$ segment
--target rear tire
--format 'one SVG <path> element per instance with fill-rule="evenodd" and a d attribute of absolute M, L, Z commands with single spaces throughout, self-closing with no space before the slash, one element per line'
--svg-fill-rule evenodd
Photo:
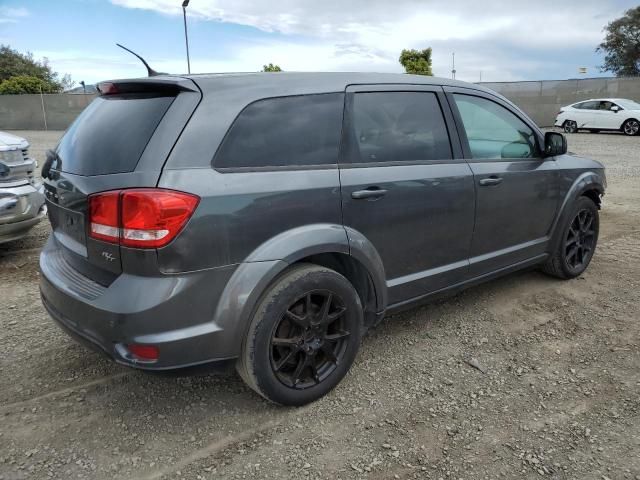
<path fill-rule="evenodd" d="M 640 134 L 640 121 L 633 119 L 628 119 L 623 123 L 622 130 L 625 135 L 630 136 L 634 136 Z"/>
<path fill-rule="evenodd" d="M 360 345 L 363 328 L 363 311 L 359 297 L 351 283 L 343 276 L 333 270 L 310 264 L 300 264 L 285 272 L 265 293 L 252 319 L 237 366 L 238 372 L 250 387 L 269 401 L 282 405 L 297 406 L 312 402 L 325 395 L 340 382 L 352 365 Z"/>
<path fill-rule="evenodd" d="M 575 202 L 568 220 L 563 227 L 562 236 L 558 245 L 542 268 L 545 273 L 561 279 L 569 279 L 577 277 L 586 270 L 594 254 L 597 244 L 599 229 L 599 218 L 597 205 L 590 198 L 582 196 Z"/>
<path fill-rule="evenodd" d="M 563 124 L 563 129 L 565 133 L 570 134 L 577 133 L 578 131 L 578 126 L 576 121 L 570 120 L 566 120 Z"/>

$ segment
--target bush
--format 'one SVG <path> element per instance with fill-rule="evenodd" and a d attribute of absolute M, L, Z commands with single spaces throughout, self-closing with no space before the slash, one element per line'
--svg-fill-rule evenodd
<path fill-rule="evenodd" d="M 18 76 L 15 76 L 1 82 L 0 83 L 0 94 L 18 94 L 41 93 L 58 93 L 60 89 L 59 85 L 54 84 L 33 76 L 22 75 Z"/>

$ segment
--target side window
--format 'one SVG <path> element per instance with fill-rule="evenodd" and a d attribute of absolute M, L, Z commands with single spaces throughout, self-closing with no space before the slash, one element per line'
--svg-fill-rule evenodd
<path fill-rule="evenodd" d="M 342 124 L 344 93 L 333 93 L 271 98 L 257 101 L 247 106 L 236 119 L 224 139 L 215 157 L 214 165 L 219 168 L 261 167 L 304 166 L 337 164 L 338 151 Z"/>
<path fill-rule="evenodd" d="M 580 108 L 582 109 L 589 110 L 598 110 L 599 106 L 599 102 L 595 101 L 588 101 L 582 103 Z"/>
<path fill-rule="evenodd" d="M 428 92 L 370 92 L 354 94 L 352 136 L 357 147 L 351 156 L 351 162 L 358 163 L 440 160 L 453 158 L 450 143 L 443 115 L 436 94 Z"/>
<path fill-rule="evenodd" d="M 611 109 L 615 104 L 614 104 L 610 101 L 601 101 L 599 105 L 599 109 L 602 110 L 606 111 L 610 111 Z"/>
<path fill-rule="evenodd" d="M 473 158 L 479 159 L 530 158 L 540 156 L 534 131 L 509 110 L 494 102 L 484 98 L 460 94 L 453 94 L 454 98 L 462 119 Z"/>

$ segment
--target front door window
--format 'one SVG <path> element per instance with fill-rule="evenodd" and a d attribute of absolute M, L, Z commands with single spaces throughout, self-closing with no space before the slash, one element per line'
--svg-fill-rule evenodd
<path fill-rule="evenodd" d="M 497 103 L 481 97 L 459 94 L 454 94 L 454 98 L 462 119 L 466 132 L 472 157 L 476 159 L 532 158 L 540 156 L 535 134 L 525 123 L 512 113 Z"/>

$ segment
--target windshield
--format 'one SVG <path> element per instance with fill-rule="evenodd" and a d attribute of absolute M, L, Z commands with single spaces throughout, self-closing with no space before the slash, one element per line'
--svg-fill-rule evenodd
<path fill-rule="evenodd" d="M 625 109 L 630 110 L 640 110 L 640 103 L 630 100 L 623 99 L 619 100 L 616 100 L 615 103 Z"/>

